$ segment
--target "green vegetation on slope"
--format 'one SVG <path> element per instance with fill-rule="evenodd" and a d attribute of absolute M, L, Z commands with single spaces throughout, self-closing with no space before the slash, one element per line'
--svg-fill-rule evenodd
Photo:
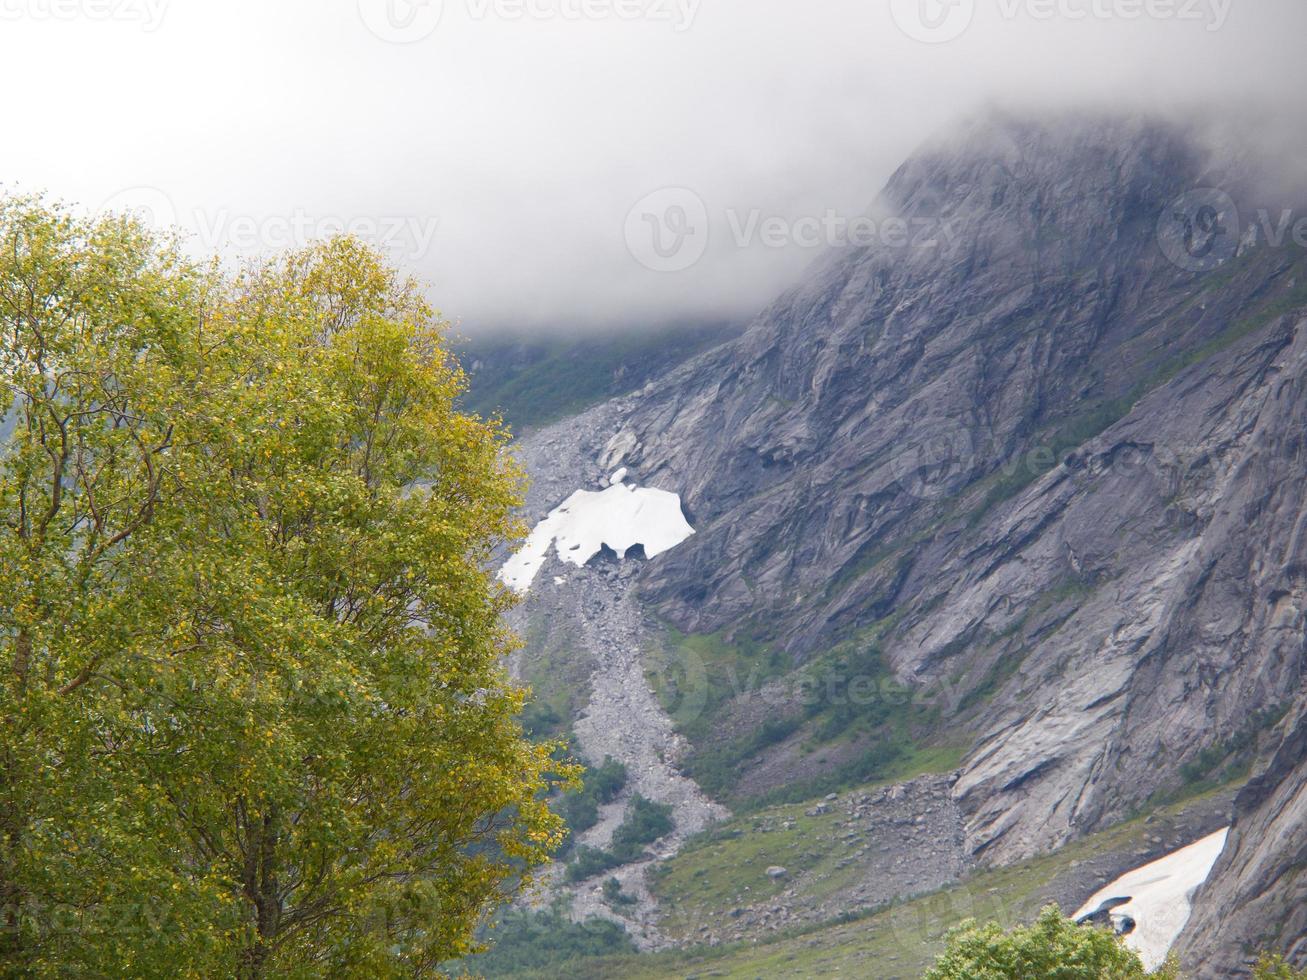
<path fill-rule="evenodd" d="M 553 963 L 549 968 L 493 975 L 529 980 L 567 976 L 573 980 L 604 980 L 618 976 L 635 980 L 682 980 L 689 977 L 729 980 L 812 980 L 816 978 L 873 976 L 881 980 L 918 980 L 944 949 L 948 932 L 967 920 L 994 921 L 1005 929 L 1033 921 L 1041 908 L 1056 900 L 1058 880 L 1096 859 L 1120 853 L 1143 854 L 1149 838 L 1167 821 L 1180 818 L 1188 808 L 1213 798 L 1211 793 L 1157 810 L 1069 844 L 1058 851 L 1001 868 L 981 870 L 955 886 L 876 909 L 856 911 L 827 922 L 770 933 L 768 939 L 648 954 L 583 958 Z M 668 865 L 670 870 L 655 881 L 664 926 L 676 934 L 689 934 L 692 924 L 729 921 L 736 893 L 747 880 L 758 898 L 787 886 L 771 884 L 762 872 L 773 860 L 789 868 L 800 868 L 804 850 L 815 850 L 807 843 L 840 818 L 834 813 L 806 819 L 801 806 L 771 808 L 762 815 L 778 827 L 763 844 L 750 829 L 757 818 L 733 820 L 692 840 Z M 736 866 L 745 866 L 748 871 L 731 877 Z M 830 859 L 820 854 L 809 861 L 822 862 Z M 796 823 L 793 829 L 782 828 L 786 820 Z"/>
<path fill-rule="evenodd" d="M 587 655 L 574 647 L 566 630 L 555 627 L 548 617 L 533 611 L 521 629 L 523 648 L 518 655 L 518 674 L 531 693 L 521 715 L 521 723 L 531 736 L 540 740 L 562 739 L 570 736 L 572 721 L 589 700 L 589 676 L 592 666 Z"/>
<path fill-rule="evenodd" d="M 1282 956 L 1276 955 L 1265 955 L 1259 961 L 1254 971 L 1254 980 L 1307 980 L 1307 969 L 1300 970 L 1294 968 L 1286 962 Z"/>
<path fill-rule="evenodd" d="M 656 803 L 637 793 L 631 801 L 623 821 L 614 832 L 609 849 L 600 849 L 584 846 L 577 847 L 574 858 L 568 866 L 566 877 L 569 882 L 579 881 L 615 867 L 638 860 L 644 855 L 644 848 L 672 831 L 674 827 L 671 805 Z"/>
<path fill-rule="evenodd" d="M 667 627 L 660 641 L 645 653 L 646 673 L 660 701 L 680 732 L 693 741 L 701 740 L 713 732 L 717 713 L 733 698 L 747 692 L 757 691 L 767 682 L 783 674 L 790 664 L 782 652 L 746 638 L 727 639 L 723 633 L 705 634 L 685 634 Z"/>
<path fill-rule="evenodd" d="M 738 324 L 711 322 L 654 327 L 633 327 L 588 333 L 541 330 L 535 333 L 492 334 L 463 340 L 454 347 L 470 377 L 469 389 L 462 401 L 463 409 L 487 417 L 498 414 L 517 429 L 541 427 L 611 397 L 632 391 L 696 354 L 739 334 Z"/>
<path fill-rule="evenodd" d="M 557 809 L 567 823 L 568 846 L 581 834 L 595 825 L 599 818 L 599 807 L 612 802 L 626 785 L 627 771 L 625 765 L 606 756 L 604 762 L 596 767 L 585 766 L 580 789 L 573 791 L 564 791 Z"/>
<path fill-rule="evenodd" d="M 689 839 L 677 854 L 659 867 L 650 884 L 663 912 L 662 926 L 670 935 L 688 939 L 703 922 L 726 921 L 733 909 L 746 904 L 764 902 L 788 890 L 795 894 L 795 903 L 837 892 L 861 873 L 857 867 L 840 867 L 849 850 L 837 843 L 837 826 L 845 816 L 839 810 L 813 814 L 813 800 L 798 803 L 769 807 L 752 815 L 735 817 Z M 785 867 L 788 873 L 784 879 L 769 879 L 765 869 L 774 865 Z M 820 879 L 820 885 L 806 885 Z"/>
<path fill-rule="evenodd" d="M 957 768 L 966 752 L 963 746 L 944 744 L 935 745 L 889 742 L 864 739 L 848 743 L 855 749 L 847 760 L 818 775 L 794 780 L 746 800 L 737 812 L 750 813 L 762 807 L 795 802 L 849 789 L 868 782 L 879 783 L 907 780 L 924 774 L 949 772 Z"/>
<path fill-rule="evenodd" d="M 934 743 L 926 736 L 937 720 L 937 709 L 914 701 L 912 692 L 896 681 L 884 661 L 876 639 L 881 623 L 800 666 L 792 668 L 782 651 L 743 637 L 729 642 L 723 634 L 687 635 L 670 628 L 646 656 L 648 676 L 663 705 L 693 747 L 685 761 L 686 772 L 713 797 L 728 801 L 736 810 L 754 810 L 763 805 L 797 801 L 874 780 L 904 777 L 954 767 L 960 754 L 956 746 Z M 769 789 L 745 791 L 739 785 L 747 761 L 782 743 L 793 743 L 793 751 L 819 764 L 795 766 L 805 772 Z M 736 700 L 765 690 L 764 716 L 753 724 L 735 724 L 740 733 L 732 735 L 730 714 Z"/>
<path fill-rule="evenodd" d="M 591 959 L 635 952 L 633 944 L 621 925 L 598 918 L 590 918 L 581 923 L 572 922 L 560 907 L 541 909 L 507 909 L 482 936 L 483 941 L 491 944 L 488 951 L 445 966 L 455 976 L 516 976 L 540 970 L 549 973 L 553 965 L 580 959 Z"/>

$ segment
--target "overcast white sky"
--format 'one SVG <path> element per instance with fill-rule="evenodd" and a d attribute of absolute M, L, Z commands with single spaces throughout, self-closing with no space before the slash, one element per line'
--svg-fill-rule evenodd
<path fill-rule="evenodd" d="M 773 248 L 738 231 L 750 218 L 855 215 L 867 205 L 895 166 L 924 138 L 991 101 L 1171 108 L 1218 102 L 1278 107 L 1283 126 L 1306 127 L 1301 98 L 1307 90 L 1307 2 L 1293 0 L 437 0 L 0 0 L 0 72 L 6 96 L 0 179 L 9 189 L 38 190 L 87 206 L 142 205 L 193 233 L 196 250 L 270 250 L 342 224 L 385 241 L 399 261 L 428 283 L 436 303 L 468 333 L 487 325 L 622 325 L 669 317 L 752 313 L 814 257 L 813 247 Z M 645 215 L 689 231 L 689 250 L 671 259 L 648 251 L 654 228 Z"/>

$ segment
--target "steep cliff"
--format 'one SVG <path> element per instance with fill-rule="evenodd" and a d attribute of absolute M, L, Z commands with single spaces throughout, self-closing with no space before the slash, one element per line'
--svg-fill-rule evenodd
<path fill-rule="evenodd" d="M 651 621 L 780 654 L 791 676 L 837 651 L 868 651 L 911 695 L 891 721 L 906 738 L 966 747 L 953 787 L 973 859 L 1000 864 L 1051 849 L 1203 781 L 1231 780 L 1263 760 L 1282 732 L 1276 723 L 1302 701 L 1307 592 L 1307 255 L 1290 239 L 1268 242 L 1258 209 L 1277 216 L 1294 202 L 1268 199 L 1253 164 L 1165 122 L 1097 118 L 1031 122 L 995 117 L 923 151 L 896 172 L 870 214 L 882 232 L 873 244 L 836 249 L 741 335 L 604 409 L 599 467 L 626 466 L 636 483 L 680 493 L 696 535 L 640 570 L 635 588 Z M 757 685 L 706 701 L 711 723 L 688 730 L 703 753 L 742 743 L 729 778 L 767 789 L 822 760 L 797 756 L 805 739 L 824 738 L 795 690 L 773 675 L 766 708 Z M 1238 828 L 1196 915 L 1190 948 L 1210 952 L 1218 942 L 1220 896 L 1266 895 L 1259 912 L 1287 925 L 1281 947 L 1303 931 L 1291 916 L 1293 889 L 1264 880 L 1281 846 L 1258 843 Z M 873 720 L 845 711 L 836 747 L 873 744 L 891 729 L 881 704 Z M 1240 803 L 1243 826 L 1268 828 L 1285 814 L 1249 797 Z M 751 740 L 741 734 L 782 718 L 778 736 Z M 1298 792 L 1289 774 L 1262 795 Z"/>
<path fill-rule="evenodd" d="M 938 692 L 951 710 L 941 722 L 979 735 L 959 783 L 976 852 L 1021 857 L 1121 815 L 1175 780 L 1184 764 L 1298 694 L 1301 680 L 1303 595 L 1302 508 L 1304 340 L 1299 319 L 1286 313 L 1307 301 L 1303 256 L 1293 248 L 1250 247 L 1213 270 L 1194 270 L 1172 262 L 1159 242 L 1159 219 L 1182 195 L 1229 177 L 1185 134 L 1153 122 L 1007 124 L 921 155 L 894 176 L 878 208 L 940 231 L 938 246 L 854 249 L 827 260 L 738 340 L 699 359 L 638 399 L 608 463 L 629 465 L 641 481 L 681 491 L 699 534 L 646 572 L 643 593 L 661 614 L 686 631 L 732 630 L 777 643 L 798 660 L 870 626 L 899 678 Z"/>
<path fill-rule="evenodd" d="M 1199 980 L 1222 980 L 1247 974 L 1259 951 L 1278 950 L 1299 967 L 1307 963 L 1307 710 L 1299 709 L 1284 731 L 1284 739 L 1267 769 L 1250 781 L 1235 800 L 1236 819 L 1224 851 L 1204 888 L 1198 894 L 1190 921 L 1178 944 L 1178 952 Z"/>

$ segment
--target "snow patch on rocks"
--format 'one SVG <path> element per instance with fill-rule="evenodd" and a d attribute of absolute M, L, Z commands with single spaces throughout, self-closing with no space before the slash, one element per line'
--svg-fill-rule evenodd
<path fill-rule="evenodd" d="M 1112 921 L 1119 931 L 1127 918 L 1134 921 L 1134 928 L 1125 935 L 1124 943 L 1139 954 L 1146 968 L 1151 971 L 1162 965 L 1170 949 L 1190 917 L 1192 893 L 1205 882 L 1224 846 L 1229 829 L 1227 827 L 1150 863 L 1126 873 L 1095 893 L 1072 917 L 1077 919 L 1090 914 L 1112 899 L 1128 898 L 1130 900 L 1111 909 Z"/>
<path fill-rule="evenodd" d="M 679 494 L 650 488 L 638 488 L 619 481 L 600 492 L 577 490 L 535 526 L 523 547 L 506 562 L 499 573 L 500 580 L 518 592 L 527 591 L 553 545 L 562 561 L 581 567 L 607 545 L 621 558 L 633 547 L 641 545 L 647 558 L 652 558 L 676 546 L 695 532 L 683 515 Z"/>

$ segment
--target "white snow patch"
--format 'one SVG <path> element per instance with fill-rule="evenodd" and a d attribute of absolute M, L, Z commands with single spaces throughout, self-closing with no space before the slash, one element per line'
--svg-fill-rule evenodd
<path fill-rule="evenodd" d="M 1224 846 L 1229 828 L 1227 827 L 1150 863 L 1128 872 L 1094 894 L 1072 918 L 1077 919 L 1094 911 L 1107 899 L 1129 897 L 1130 901 L 1110 911 L 1114 923 L 1127 915 L 1136 922 L 1135 929 L 1124 937 L 1125 945 L 1137 952 L 1148 970 L 1158 969 L 1190 917 L 1192 894 L 1207 878 Z"/>
<path fill-rule="evenodd" d="M 609 485 L 617 485 L 622 483 L 625 479 L 628 473 L 628 469 L 625 467 L 621 467 L 609 476 Z"/>
<path fill-rule="evenodd" d="M 555 545 L 560 559 L 581 567 L 606 544 L 621 558 L 635 545 L 642 545 L 647 558 L 653 558 L 682 542 L 695 532 L 682 513 L 679 495 L 661 490 L 634 487 L 618 483 L 598 492 L 577 490 L 534 528 L 522 548 L 505 563 L 499 574 L 501 580 L 518 592 L 526 592 L 546 558 L 551 545 Z"/>

